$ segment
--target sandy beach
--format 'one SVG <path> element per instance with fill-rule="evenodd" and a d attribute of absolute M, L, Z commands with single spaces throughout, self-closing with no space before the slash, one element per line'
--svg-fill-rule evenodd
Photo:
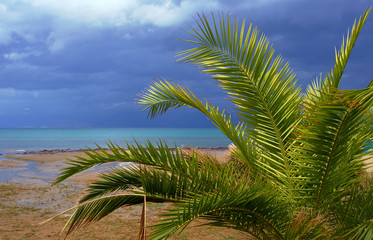
<path fill-rule="evenodd" d="M 5 168 L 25 166 L 27 164 L 23 161 L 35 162 L 39 163 L 41 164 L 36 167 L 43 172 L 58 173 L 61 169 L 65 167 L 68 159 L 72 159 L 86 155 L 81 151 L 72 151 L 70 152 L 47 153 L 19 154 L 7 154 L 3 157 L 13 160 L 4 160 L 0 162 L 0 168 Z M 68 180 L 77 183 L 88 183 L 94 181 L 99 176 L 98 172 L 91 171 L 89 172 L 83 172 L 69 178 Z M 224 162 L 226 158 L 227 150 L 222 148 L 218 150 L 213 150 L 203 149 L 203 151 L 217 158 L 218 161 Z M 33 176 L 37 178 L 38 177 L 43 178 L 46 176 Z"/>
<path fill-rule="evenodd" d="M 5 168 L 20 167 L 28 165 L 26 164 L 28 163 L 13 160 L 9 160 L 5 159 L 0 162 L 0 168 Z"/>
<path fill-rule="evenodd" d="M 70 215 L 70 213 L 58 217 L 54 220 L 41 225 L 39 224 L 49 218 L 73 206 L 84 193 L 83 188 L 97 177 L 98 173 L 92 172 L 79 174 L 71 178 L 67 181 L 57 186 L 51 186 L 42 181 L 35 183 L 0 183 L 0 240 L 11 239 L 64 239 L 58 235 Z M 120 209 L 101 221 L 95 223 L 88 227 L 78 230 L 68 237 L 68 239 L 136 239 L 140 219 L 141 205 L 138 205 Z M 27 161 L 40 163 L 37 167 L 43 172 L 57 172 L 66 165 L 67 159 L 72 159 L 76 156 L 82 156 L 83 152 L 64 152 L 60 153 L 26 154 L 17 154 L 0 156 L 0 160 L 4 157 L 9 159 L 0 161 L 0 166 L 3 169 L 16 167 L 23 168 L 27 167 Z M 196 220 L 185 231 L 170 239 L 247 239 L 247 234 L 233 229 L 210 226 L 206 226 L 207 220 Z M 148 225 L 153 224 L 160 216 L 163 212 L 166 204 L 160 203 L 150 203 L 148 206 Z M 215 157 L 224 162 L 226 151 L 221 150 L 209 152 Z M 38 179 L 49 178 L 44 176 L 31 176 Z"/>
<path fill-rule="evenodd" d="M 100 173 L 94 172 L 84 172 L 70 178 L 58 186 L 51 186 L 46 182 L 51 182 L 53 178 L 44 176 L 26 175 L 34 182 L 10 183 L 0 183 L 0 239 L 32 239 L 36 240 L 45 239 L 64 239 L 59 234 L 71 213 L 68 213 L 42 225 L 38 224 L 73 206 L 84 193 L 83 188 L 89 183 L 95 180 Z M 76 231 L 67 239 L 136 239 L 140 219 L 141 205 L 138 205 L 120 209 L 104 219 L 85 228 Z M 83 156 L 82 151 L 75 152 L 44 153 L 36 154 L 17 154 L 0 156 L 0 160 L 6 158 L 0 162 L 0 169 L 27 169 L 27 164 L 31 162 L 37 162 L 40 173 L 58 173 L 66 164 L 67 159 L 72 159 L 76 156 Z M 213 226 L 206 226 L 208 220 L 196 220 L 191 223 L 186 230 L 169 239 L 247 239 L 248 234 L 232 229 Z M 148 225 L 152 225 L 164 211 L 166 204 L 162 203 L 148 203 Z M 221 149 L 208 152 L 220 161 L 226 161 L 227 150 Z M 369 159 L 365 163 L 371 163 L 373 159 Z M 368 171 L 372 172 L 373 168 Z"/>

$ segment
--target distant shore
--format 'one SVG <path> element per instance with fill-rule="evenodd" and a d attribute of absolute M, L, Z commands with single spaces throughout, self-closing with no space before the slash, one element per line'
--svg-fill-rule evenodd
<path fill-rule="evenodd" d="M 84 150 L 88 151 L 91 150 L 95 150 L 93 151 L 99 150 L 98 148 L 90 149 L 72 149 L 66 148 L 68 149 L 51 149 L 35 150 L 25 151 L 21 153 L 13 154 L 7 154 L 10 155 L 18 155 L 23 154 L 21 155 L 38 154 L 45 154 L 64 153 L 77 152 L 81 152 Z M 196 147 L 195 149 L 203 151 L 223 151 L 228 150 L 228 147 Z M 186 149 L 188 149 L 188 147 L 183 148 Z M 109 149 L 105 148 L 103 149 L 107 150 Z"/>

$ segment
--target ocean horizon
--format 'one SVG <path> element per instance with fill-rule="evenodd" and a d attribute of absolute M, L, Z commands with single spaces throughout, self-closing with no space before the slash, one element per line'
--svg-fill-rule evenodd
<path fill-rule="evenodd" d="M 107 142 L 110 141 L 124 147 L 126 146 L 126 142 L 131 143 L 137 142 L 143 144 L 148 140 L 154 143 L 160 140 L 164 141 L 170 146 L 174 147 L 175 145 L 181 147 L 191 146 L 194 147 L 226 147 L 232 142 L 216 128 L 4 128 L 0 129 L 0 153 L 13 153 L 31 151 L 51 150 L 58 149 L 65 149 L 76 150 L 89 148 L 96 148 L 96 144 L 105 147 Z"/>

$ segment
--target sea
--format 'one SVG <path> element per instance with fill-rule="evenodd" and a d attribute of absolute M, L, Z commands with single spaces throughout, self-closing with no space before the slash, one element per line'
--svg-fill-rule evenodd
<path fill-rule="evenodd" d="M 155 143 L 159 141 L 163 141 L 170 147 L 223 148 L 227 147 L 231 142 L 228 138 L 217 129 L 213 128 L 115 128 L 53 129 L 47 128 L 29 129 L 20 128 L 16 129 L 0 129 L 0 161 L 5 160 L 10 160 L 3 156 L 9 154 L 21 154 L 45 151 L 49 152 L 70 151 L 91 148 L 95 149 L 98 145 L 105 148 L 109 141 L 117 144 L 121 147 L 126 148 L 126 143 L 132 143 L 136 142 L 142 144 L 148 141 Z M 22 167 L 6 168 L 0 168 L 0 182 L 9 182 L 50 183 L 59 174 L 55 172 L 42 172 L 38 167 L 40 163 L 24 161 L 27 165 Z"/>
<path fill-rule="evenodd" d="M 104 146 L 110 141 L 119 145 L 125 147 L 126 142 L 131 143 L 137 142 L 143 144 L 148 140 L 154 143 L 160 140 L 165 141 L 168 145 L 184 147 L 184 146 L 203 147 L 209 148 L 214 147 L 226 147 L 230 144 L 230 140 L 217 129 L 213 128 L 93 128 L 91 129 L 0 129 L 0 153 L 13 153 L 25 151 L 34 151 L 58 149 L 69 149 L 76 150 L 89 148 L 95 148 L 96 144 Z"/>

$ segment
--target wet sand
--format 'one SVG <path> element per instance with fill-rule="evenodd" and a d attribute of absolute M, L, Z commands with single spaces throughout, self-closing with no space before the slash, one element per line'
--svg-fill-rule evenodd
<path fill-rule="evenodd" d="M 70 159 L 76 159 L 76 157 L 81 157 L 85 155 L 82 151 L 68 151 L 70 152 L 65 152 L 47 153 L 43 152 L 28 154 L 8 154 L 3 156 L 6 158 L 13 159 L 15 160 L 2 160 L 0 163 L 0 168 L 2 167 L 6 168 L 13 167 L 18 167 L 28 165 L 24 161 L 36 162 L 41 163 L 37 168 L 46 173 L 58 173 L 63 168 L 67 166 L 66 162 Z M 82 183 L 89 183 L 97 179 L 99 173 L 95 172 L 83 172 L 73 176 L 68 179 L 70 181 Z M 222 162 L 226 161 L 227 150 L 224 148 L 220 148 L 217 150 L 201 149 L 202 152 L 205 152 L 217 158 L 217 160 Z M 32 176 L 42 178 L 45 176 Z M 23 161 L 16 161 L 21 160 Z"/>
<path fill-rule="evenodd" d="M 4 155 L 5 158 L 16 159 L 12 162 L 14 166 L 20 163 L 25 163 L 20 161 L 15 160 L 19 160 L 42 163 L 36 167 L 42 172 L 47 174 L 47 176 L 51 174 L 55 175 L 59 173 L 63 168 L 67 166 L 66 162 L 70 159 L 74 159 L 78 156 L 84 156 L 85 154 L 81 151 L 76 151 L 72 152 L 52 153 L 46 153 L 32 154 L 10 154 Z M 74 175 L 67 180 L 69 181 L 81 183 L 89 183 L 95 180 L 99 175 L 99 173 L 93 172 L 85 172 Z M 29 177 L 52 180 L 54 179 L 50 177 L 40 176 L 31 176 Z M 6 161 L 5 159 L 1 162 Z"/>
<path fill-rule="evenodd" d="M 5 159 L 0 162 L 0 169 L 5 168 L 22 167 L 27 165 L 27 163 L 19 161 L 11 160 L 10 160 Z"/>
<path fill-rule="evenodd" d="M 82 156 L 85 154 L 81 151 L 77 151 L 75 152 L 53 153 L 43 154 L 45 153 L 33 154 L 7 154 L 3 157 L 19 160 L 29 161 L 43 163 L 39 166 L 46 168 L 50 167 L 54 168 L 59 166 L 60 165 L 65 164 L 68 159 L 73 159 L 77 156 Z"/>

